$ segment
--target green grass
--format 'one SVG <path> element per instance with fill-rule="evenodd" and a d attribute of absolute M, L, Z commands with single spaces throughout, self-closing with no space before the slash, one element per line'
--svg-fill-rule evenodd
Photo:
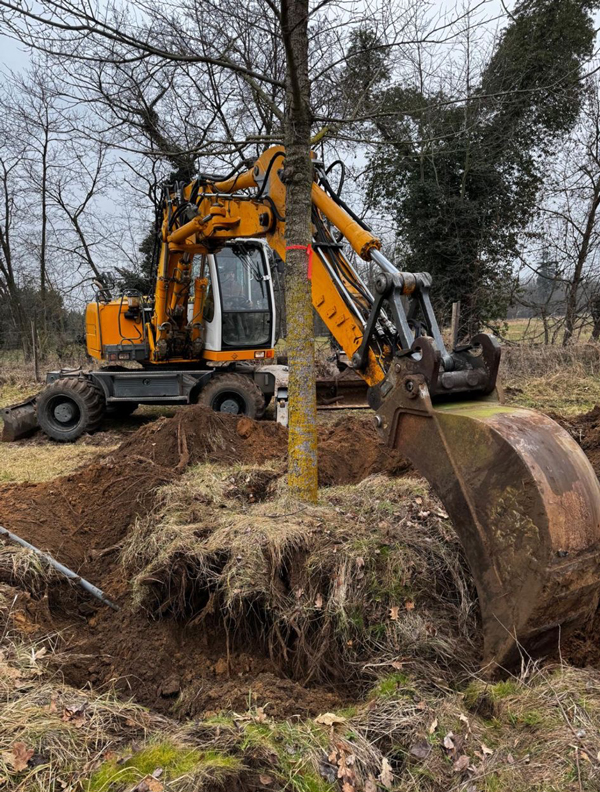
<path fill-rule="evenodd" d="M 241 763 L 238 758 L 216 751 L 201 751 L 197 749 L 179 746 L 168 740 L 144 748 L 125 760 L 127 753 L 123 754 L 120 760 L 117 758 L 104 762 L 84 786 L 85 792 L 110 792 L 138 782 L 158 769 L 163 770 L 160 776 L 161 782 L 174 780 L 186 775 L 193 775 L 200 772 L 219 775 L 241 770 Z"/>

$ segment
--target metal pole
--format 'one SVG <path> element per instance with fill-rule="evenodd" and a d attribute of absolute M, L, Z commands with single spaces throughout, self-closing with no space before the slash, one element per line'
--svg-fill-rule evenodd
<path fill-rule="evenodd" d="M 36 319 L 34 318 L 31 323 L 32 343 L 33 364 L 34 368 L 34 377 L 36 382 L 39 382 L 38 350 L 37 341 L 37 334 Z"/>
<path fill-rule="evenodd" d="M 390 274 L 394 275 L 399 273 L 399 271 L 379 250 L 375 249 L 371 249 L 370 254 L 371 260 L 378 264 L 382 269 Z"/>
<path fill-rule="evenodd" d="M 459 331 L 460 311 L 460 301 L 452 302 L 451 329 L 451 349 L 453 350 L 457 346 L 458 340 Z"/>
<path fill-rule="evenodd" d="M 86 580 L 70 569 L 60 563 L 47 553 L 40 550 L 25 540 L 12 533 L 0 525 L 0 535 L 30 550 L 46 561 L 47 563 L 70 580 L 76 583 L 93 596 L 116 611 L 120 608 L 105 596 L 104 592 Z"/>

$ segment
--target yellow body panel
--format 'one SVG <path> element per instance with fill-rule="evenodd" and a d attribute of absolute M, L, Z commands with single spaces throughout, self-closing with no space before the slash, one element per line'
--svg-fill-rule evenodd
<path fill-rule="evenodd" d="M 119 346 L 130 347 L 134 345 L 142 345 L 144 341 L 144 330 L 142 324 L 141 316 L 136 320 L 129 319 L 124 315 L 128 308 L 127 300 L 118 299 L 105 303 L 89 303 L 86 308 L 86 341 L 88 354 L 97 359 L 105 359 L 104 349 L 109 346 Z"/>

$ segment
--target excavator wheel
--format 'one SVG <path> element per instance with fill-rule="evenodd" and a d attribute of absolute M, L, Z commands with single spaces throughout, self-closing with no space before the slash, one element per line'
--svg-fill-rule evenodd
<path fill-rule="evenodd" d="M 266 406 L 264 394 L 250 375 L 236 373 L 223 373 L 214 375 L 209 384 L 201 392 L 198 399 L 199 403 L 207 405 L 217 412 L 224 412 L 237 415 L 244 415 L 253 419 L 259 419 L 263 417 Z"/>
<path fill-rule="evenodd" d="M 39 425 L 46 435 L 55 440 L 62 442 L 72 442 L 85 432 L 93 432 L 99 427 L 106 409 L 104 395 L 96 385 L 84 378 L 66 377 L 57 380 L 46 388 L 37 399 L 37 417 Z"/>

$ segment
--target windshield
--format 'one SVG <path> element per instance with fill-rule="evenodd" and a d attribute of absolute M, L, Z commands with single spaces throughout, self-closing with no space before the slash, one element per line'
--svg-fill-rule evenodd
<path fill-rule="evenodd" d="M 259 248 L 245 245 L 237 245 L 223 249 L 215 256 L 220 285 L 223 316 L 223 333 L 222 338 L 224 346 L 247 347 L 264 346 L 270 344 L 271 332 L 271 315 L 268 282 L 265 278 L 266 273 L 264 260 Z"/>

